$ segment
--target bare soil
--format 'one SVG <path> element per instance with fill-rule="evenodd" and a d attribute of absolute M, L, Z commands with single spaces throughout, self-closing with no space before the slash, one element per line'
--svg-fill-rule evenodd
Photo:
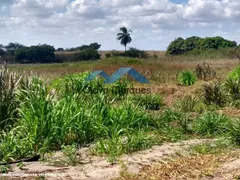
<path fill-rule="evenodd" d="M 165 163 L 172 159 L 179 157 L 179 156 L 184 157 L 188 152 L 189 147 L 202 143 L 216 141 L 211 139 L 197 139 L 191 140 L 184 141 L 177 143 L 167 143 L 160 146 L 155 146 L 150 149 L 138 152 L 128 155 L 124 155 L 118 159 L 118 163 L 112 164 L 107 161 L 107 157 L 92 156 L 89 148 L 84 148 L 79 150 L 78 153 L 80 157 L 78 165 L 74 166 L 64 166 L 62 167 L 58 166 L 64 159 L 64 158 L 61 152 L 57 152 L 50 158 L 48 162 L 40 162 L 24 163 L 24 167 L 20 168 L 16 164 L 12 165 L 12 172 L 9 172 L 8 179 L 30 179 L 39 178 L 45 176 L 45 178 L 50 180 L 55 179 L 66 179 L 73 180 L 86 179 L 92 180 L 96 179 L 101 180 L 116 178 L 121 177 L 123 172 L 128 173 L 138 174 L 147 167 L 151 167 L 160 163 Z"/>

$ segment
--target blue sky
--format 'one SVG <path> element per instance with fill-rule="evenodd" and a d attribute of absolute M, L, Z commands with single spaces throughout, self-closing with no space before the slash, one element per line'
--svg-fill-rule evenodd
<path fill-rule="evenodd" d="M 133 41 L 129 46 L 147 50 L 165 50 L 170 42 L 178 37 L 200 36 L 201 37 L 220 36 L 240 43 L 240 0 L 0 0 L 0 44 L 6 44 L 10 42 L 18 42 L 27 45 L 45 43 L 64 48 L 77 46 L 94 42 L 102 43 L 102 49 L 107 50 L 119 49 L 124 49 L 116 39 L 116 35 L 122 25 L 132 30 L 132 35 Z"/>

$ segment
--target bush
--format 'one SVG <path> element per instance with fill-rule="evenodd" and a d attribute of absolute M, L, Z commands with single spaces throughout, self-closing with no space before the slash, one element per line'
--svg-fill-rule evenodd
<path fill-rule="evenodd" d="M 195 132 L 196 132 L 203 135 L 220 135 L 226 133 L 228 128 L 227 128 L 230 121 L 228 117 L 224 115 L 220 115 L 216 113 L 209 112 L 209 113 L 204 114 L 203 116 L 198 118 L 195 122 L 194 127 Z"/>
<path fill-rule="evenodd" d="M 16 50 L 15 55 L 15 60 L 16 62 L 25 63 L 51 63 L 56 62 L 54 51 L 55 53 L 55 51 L 54 47 L 49 45 L 43 44 L 45 45 L 40 45 L 28 47 L 24 47 Z"/>
<path fill-rule="evenodd" d="M 124 56 L 136 58 L 147 58 L 148 56 L 146 52 L 135 48 L 128 48 L 130 49 L 123 53 L 124 55 Z"/>
<path fill-rule="evenodd" d="M 205 64 L 205 62 L 203 65 L 199 65 L 199 63 L 196 67 L 196 74 L 198 79 L 204 80 L 206 81 L 211 80 L 215 78 L 216 78 L 216 72 L 211 68 L 209 64 Z"/>
<path fill-rule="evenodd" d="M 110 53 L 106 53 L 105 57 L 108 58 L 112 57 L 112 54 Z"/>
<path fill-rule="evenodd" d="M 199 53 L 204 51 L 201 50 L 215 49 L 228 48 L 232 48 L 237 46 L 237 43 L 234 41 L 230 41 L 225 39 L 221 37 L 212 37 L 202 38 L 194 36 L 186 39 L 184 39 L 180 37 L 171 42 L 167 49 L 166 55 L 178 55 L 182 54 L 196 50 L 200 50 Z"/>
<path fill-rule="evenodd" d="M 235 69 L 228 74 L 228 78 L 231 79 L 236 80 L 240 80 L 240 66 L 237 66 Z"/>
<path fill-rule="evenodd" d="M 97 60 L 101 58 L 101 56 L 98 52 L 97 50 L 93 49 L 83 49 L 85 50 L 81 50 L 77 53 L 76 54 L 76 59 L 79 61 L 84 61 L 93 60 Z"/>
<path fill-rule="evenodd" d="M 111 52 L 111 56 L 115 57 L 118 56 L 128 57 L 137 58 L 148 58 L 148 55 L 146 51 L 143 51 L 136 48 L 128 48 L 130 49 L 124 52 L 114 51 Z"/>
<path fill-rule="evenodd" d="M 219 107 L 224 107 L 226 105 L 227 101 L 227 96 L 220 82 L 217 82 L 213 83 L 209 83 L 204 85 L 204 94 L 203 92 L 204 103 L 208 105 L 215 105 Z"/>
<path fill-rule="evenodd" d="M 181 85 L 185 86 L 189 86 L 195 84 L 195 83 L 197 80 L 197 78 L 195 74 L 189 71 L 183 71 L 179 73 L 177 79 L 178 83 Z"/>

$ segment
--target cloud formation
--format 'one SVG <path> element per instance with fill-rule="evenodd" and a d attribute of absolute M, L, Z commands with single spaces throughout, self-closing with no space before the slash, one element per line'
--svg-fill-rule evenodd
<path fill-rule="evenodd" d="M 240 17 L 240 0 L 190 0 L 186 3 L 179 3 L 177 4 L 170 0 L 73 0 L 2 0 L 0 3 L 0 37 L 2 41 L 0 44 L 5 44 L 11 41 L 16 41 L 28 45 L 32 44 L 45 43 L 52 44 L 58 47 L 68 47 L 95 42 L 102 44 L 103 49 L 120 49 L 122 48 L 116 40 L 116 34 L 121 26 L 126 26 L 133 30 L 133 43 L 130 45 L 142 49 L 159 49 L 164 50 L 170 41 L 179 36 L 186 37 L 194 35 L 199 36 L 208 36 L 221 35 L 226 38 L 240 42 L 240 36 L 238 36 L 240 29 L 239 21 Z"/>

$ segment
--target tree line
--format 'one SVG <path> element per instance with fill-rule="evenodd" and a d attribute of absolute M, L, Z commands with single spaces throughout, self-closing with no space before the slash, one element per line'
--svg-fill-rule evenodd
<path fill-rule="evenodd" d="M 167 50 L 166 54 L 171 55 L 179 55 L 192 51 L 201 51 L 209 49 L 215 49 L 228 48 L 232 48 L 237 47 L 237 43 L 234 41 L 227 40 L 223 38 L 218 36 L 216 37 L 211 37 L 201 38 L 196 36 L 192 36 L 194 37 L 191 37 L 184 39 L 181 37 L 178 38 L 171 42 L 168 47 Z"/>
<path fill-rule="evenodd" d="M 61 57 L 56 55 L 56 52 L 68 52 L 75 51 L 74 56 L 77 62 L 78 61 L 83 61 L 100 59 L 101 55 L 98 53 L 98 49 L 102 46 L 100 44 L 96 43 L 92 43 L 89 45 L 84 45 L 72 48 L 65 49 L 61 48 L 55 49 L 54 46 L 49 45 L 45 44 L 41 44 L 32 46 L 27 46 L 17 43 L 9 43 L 8 45 L 4 46 L 5 45 L 0 45 L 0 63 L 54 63 L 59 63 L 64 61 L 60 58 Z"/>

